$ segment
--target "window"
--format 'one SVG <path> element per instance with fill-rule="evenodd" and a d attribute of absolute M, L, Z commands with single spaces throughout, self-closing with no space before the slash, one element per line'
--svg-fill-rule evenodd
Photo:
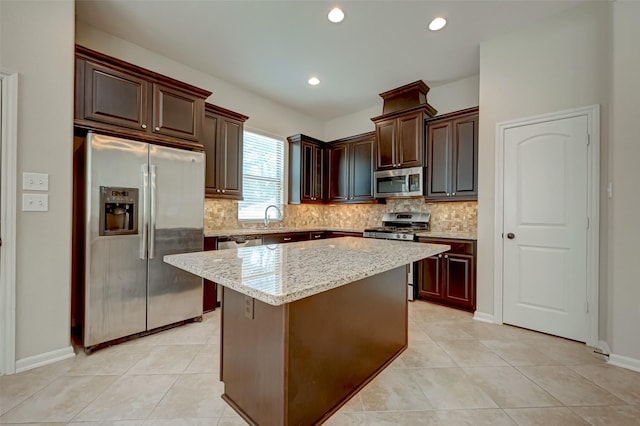
<path fill-rule="evenodd" d="M 238 220 L 263 220 L 265 209 L 270 205 L 276 205 L 282 212 L 284 177 L 284 141 L 252 132 L 244 131 L 243 138 L 243 194 L 244 200 L 238 203 Z M 270 216 L 275 219 L 277 214 L 275 211 L 270 211 Z"/>

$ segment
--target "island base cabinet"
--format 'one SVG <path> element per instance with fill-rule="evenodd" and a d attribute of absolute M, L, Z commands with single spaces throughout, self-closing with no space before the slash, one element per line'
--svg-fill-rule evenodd
<path fill-rule="evenodd" d="M 223 398 L 251 425 L 307 425 L 320 424 L 336 411 L 399 355 L 407 346 L 407 300 L 406 267 L 401 267 L 284 305 L 272 306 L 224 287 L 223 294 L 222 323 L 221 379 L 224 383 Z"/>

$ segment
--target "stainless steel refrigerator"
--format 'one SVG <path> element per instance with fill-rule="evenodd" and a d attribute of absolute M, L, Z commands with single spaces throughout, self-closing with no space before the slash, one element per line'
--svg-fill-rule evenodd
<path fill-rule="evenodd" d="M 83 344 L 85 348 L 200 316 L 202 315 L 203 286 L 202 279 L 166 264 L 162 261 L 164 254 L 203 251 L 204 184 L 205 163 L 204 153 L 178 149 L 91 133 L 87 134 L 85 160 L 85 267 Z"/>

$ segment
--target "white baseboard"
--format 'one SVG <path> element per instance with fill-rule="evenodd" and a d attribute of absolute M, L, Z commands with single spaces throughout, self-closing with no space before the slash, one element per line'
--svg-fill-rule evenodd
<path fill-rule="evenodd" d="M 611 352 L 607 342 L 602 340 L 598 340 L 596 343 L 592 345 L 587 342 L 587 346 L 593 347 L 597 349 L 602 353 L 608 356 Z"/>
<path fill-rule="evenodd" d="M 614 354 L 610 354 L 608 363 L 613 365 L 635 371 L 640 372 L 640 359 L 637 359 L 623 356 Z"/>
<path fill-rule="evenodd" d="M 66 359 L 74 357 L 75 353 L 72 346 L 69 346 L 64 348 L 33 356 L 17 360 L 16 365 L 16 373 L 18 373 L 35 368 L 49 364 Z"/>
<path fill-rule="evenodd" d="M 493 315 L 477 311 L 475 311 L 474 314 L 473 319 L 479 321 L 489 323 L 495 323 Z"/>

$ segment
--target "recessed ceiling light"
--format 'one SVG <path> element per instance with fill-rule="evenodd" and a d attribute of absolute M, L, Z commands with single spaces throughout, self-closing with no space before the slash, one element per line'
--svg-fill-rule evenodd
<path fill-rule="evenodd" d="M 441 29 L 445 26 L 447 22 L 445 18 L 440 17 L 436 17 L 438 18 L 433 19 L 429 25 L 429 29 L 432 31 L 437 31 Z"/>
<path fill-rule="evenodd" d="M 328 14 L 328 18 L 331 22 L 336 23 L 337 23 L 341 22 L 344 18 L 344 12 L 338 7 L 334 7 Z"/>
<path fill-rule="evenodd" d="M 308 79 L 308 84 L 314 86 L 318 85 L 320 82 L 320 80 L 316 77 L 312 77 Z"/>

